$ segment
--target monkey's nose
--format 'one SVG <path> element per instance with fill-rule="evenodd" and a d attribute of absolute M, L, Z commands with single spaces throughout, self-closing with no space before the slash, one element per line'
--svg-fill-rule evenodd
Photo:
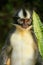
<path fill-rule="evenodd" d="M 23 22 L 23 23 L 22 27 L 25 28 L 26 28 L 31 25 L 31 20 L 29 19 L 25 19 Z"/>
<path fill-rule="evenodd" d="M 23 24 L 27 25 L 27 21 L 24 21 Z"/>
<path fill-rule="evenodd" d="M 24 21 L 22 26 L 23 28 L 27 28 L 28 26 L 27 22 L 25 21 Z"/>
<path fill-rule="evenodd" d="M 23 23 L 26 25 L 31 25 L 31 19 L 25 19 Z"/>

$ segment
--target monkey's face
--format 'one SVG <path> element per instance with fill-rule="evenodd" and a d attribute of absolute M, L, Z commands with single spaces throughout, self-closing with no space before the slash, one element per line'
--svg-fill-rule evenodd
<path fill-rule="evenodd" d="M 30 12 L 31 11 L 29 11 L 25 9 L 21 9 L 17 14 L 15 17 L 15 24 L 19 25 L 20 26 L 25 29 L 31 26 L 32 24 L 32 16 Z"/>

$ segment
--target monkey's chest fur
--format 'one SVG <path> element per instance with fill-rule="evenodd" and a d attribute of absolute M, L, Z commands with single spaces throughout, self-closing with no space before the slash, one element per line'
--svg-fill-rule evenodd
<path fill-rule="evenodd" d="M 35 65 L 36 57 L 36 52 L 34 51 L 36 51 L 35 47 L 35 43 L 33 39 L 31 34 L 29 33 L 31 32 L 25 31 L 17 31 L 13 33 L 10 39 L 11 45 L 13 49 L 12 51 L 11 58 L 11 65 Z"/>

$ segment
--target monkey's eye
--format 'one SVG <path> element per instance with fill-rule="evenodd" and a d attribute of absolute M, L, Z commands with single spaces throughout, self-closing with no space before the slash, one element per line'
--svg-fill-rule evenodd
<path fill-rule="evenodd" d="M 23 24 L 23 20 L 21 19 L 19 19 L 17 20 L 19 24 Z"/>
<path fill-rule="evenodd" d="M 27 24 L 29 24 L 30 26 L 31 22 L 31 18 L 30 20 L 29 18 Z"/>

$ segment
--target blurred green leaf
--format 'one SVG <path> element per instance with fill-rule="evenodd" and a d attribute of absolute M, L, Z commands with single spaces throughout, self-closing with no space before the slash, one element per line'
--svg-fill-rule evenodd
<path fill-rule="evenodd" d="M 4 25 L 4 23 L 2 19 L 0 19 L 0 25 Z"/>
<path fill-rule="evenodd" d="M 9 13 L 13 10 L 13 6 L 10 4 L 6 4 L 6 9 L 8 13 L 9 11 Z"/>
<path fill-rule="evenodd" d="M 34 31 L 38 41 L 38 45 L 41 56 L 43 57 L 43 31 L 42 33 L 43 28 L 43 24 L 42 24 L 40 19 L 38 15 L 34 10 L 33 13 L 33 25 Z"/>

